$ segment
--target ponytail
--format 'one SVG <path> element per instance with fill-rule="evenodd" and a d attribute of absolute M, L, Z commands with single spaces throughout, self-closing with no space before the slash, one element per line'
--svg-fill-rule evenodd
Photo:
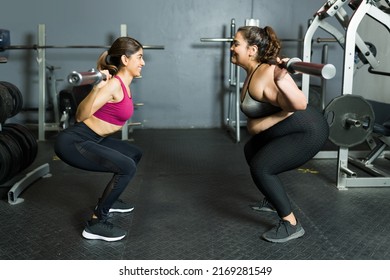
<path fill-rule="evenodd" d="M 278 58 L 280 52 L 281 46 L 280 42 L 276 35 L 274 31 L 270 26 L 266 26 L 263 30 L 264 30 L 264 37 L 262 41 L 264 41 L 264 49 L 261 55 L 261 62 L 264 62 L 270 64 L 277 64 L 277 56 Z"/>
<path fill-rule="evenodd" d="M 118 71 L 118 67 L 112 64 L 110 55 L 108 55 L 108 51 L 104 51 L 99 57 L 97 63 L 97 68 L 99 71 L 104 70 L 108 70 L 110 74 L 114 76 Z"/>
<path fill-rule="evenodd" d="M 99 57 L 97 63 L 97 70 L 108 70 L 112 76 L 116 75 L 120 68 L 123 66 L 121 58 L 122 58 L 122 55 L 129 57 L 138 51 L 143 48 L 142 44 L 135 39 L 130 37 L 118 37 L 114 42 L 110 48 L 102 53 Z"/>
<path fill-rule="evenodd" d="M 262 28 L 255 26 L 244 26 L 239 28 L 237 32 L 241 33 L 249 46 L 257 45 L 258 49 L 257 57 L 256 58 L 257 62 L 271 64 L 277 64 L 277 58 L 279 54 L 281 47 L 280 42 L 275 33 L 273 29 L 269 26 Z"/>

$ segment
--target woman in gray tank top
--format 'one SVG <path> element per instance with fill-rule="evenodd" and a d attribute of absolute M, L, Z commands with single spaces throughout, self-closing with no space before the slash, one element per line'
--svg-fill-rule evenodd
<path fill-rule="evenodd" d="M 241 97 L 241 109 L 247 117 L 247 126 L 249 133 L 253 135 L 244 148 L 245 155 L 253 180 L 257 187 L 264 196 L 263 205 L 257 208 L 264 211 L 276 211 L 280 219 L 279 224 L 261 235 L 266 241 L 282 243 L 302 236 L 306 233 L 300 222 L 292 211 L 290 202 L 279 176 L 283 172 L 297 168 L 308 161 L 321 150 L 329 135 L 328 125 L 322 113 L 309 106 L 305 96 L 288 73 L 282 66 L 284 62 L 279 57 L 281 45 L 272 27 L 261 28 L 253 26 L 246 26 L 238 29 L 231 48 L 232 54 L 232 63 L 239 65 L 248 73 L 243 86 Z"/>

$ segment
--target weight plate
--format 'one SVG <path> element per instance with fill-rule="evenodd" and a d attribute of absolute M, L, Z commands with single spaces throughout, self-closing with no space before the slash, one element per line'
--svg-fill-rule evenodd
<path fill-rule="evenodd" d="M 11 166 L 11 155 L 9 151 L 1 141 L 0 142 L 0 184 L 4 183 L 4 182 L 8 181 L 10 168 Z"/>
<path fill-rule="evenodd" d="M 23 98 L 21 93 L 18 87 L 11 83 L 6 81 L 0 81 L 0 84 L 4 86 L 8 89 L 8 91 L 12 98 L 13 102 L 12 110 L 10 115 L 9 118 L 14 116 L 20 112 L 23 106 Z"/>
<path fill-rule="evenodd" d="M 6 120 L 6 119 L 10 117 L 12 112 L 13 106 L 13 102 L 12 97 L 9 92 L 7 88 L 1 84 L 0 85 L 0 123 L 4 123 Z"/>
<path fill-rule="evenodd" d="M 350 147 L 355 146 L 365 141 L 372 132 L 375 120 L 375 115 L 371 105 L 362 96 L 347 94 L 334 98 L 326 107 L 324 111 L 325 118 L 327 119 L 329 125 L 330 131 L 329 139 L 335 144 L 342 147 Z"/>
<path fill-rule="evenodd" d="M 10 123 L 6 125 L 10 127 L 11 127 L 18 131 L 22 133 L 27 141 L 28 145 L 29 145 L 30 163 L 31 164 L 35 159 L 37 155 L 38 149 L 38 144 L 36 139 L 32 133 L 24 126 L 20 124 L 12 123 Z"/>
<path fill-rule="evenodd" d="M 30 145 L 26 138 L 26 136 L 18 130 L 13 127 L 12 124 L 7 124 L 3 125 L 3 131 L 13 138 L 18 144 L 20 147 L 22 156 L 20 160 L 21 170 L 23 170 L 29 166 L 31 164 Z"/>
<path fill-rule="evenodd" d="M 10 165 L 10 167 L 7 180 L 9 180 L 10 179 L 20 171 L 20 164 L 21 152 L 20 148 L 16 143 L 10 136 L 5 133 L 0 133 L 0 141 L 5 148 L 7 148 L 11 156 Z"/>

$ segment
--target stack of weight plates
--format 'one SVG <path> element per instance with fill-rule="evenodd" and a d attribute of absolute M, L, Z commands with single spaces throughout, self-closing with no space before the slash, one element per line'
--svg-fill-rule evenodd
<path fill-rule="evenodd" d="M 20 112 L 23 103 L 21 94 L 18 88 L 13 84 L 6 82 L 0 82 L 0 184 L 8 181 L 20 172 L 27 168 L 35 159 L 37 154 L 38 148 L 37 142 L 34 136 L 26 127 L 20 124 L 5 123 L 5 121 Z"/>

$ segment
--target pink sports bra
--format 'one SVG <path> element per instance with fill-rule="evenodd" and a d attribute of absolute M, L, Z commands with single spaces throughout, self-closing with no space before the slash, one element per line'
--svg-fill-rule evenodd
<path fill-rule="evenodd" d="M 108 102 L 93 114 L 96 117 L 111 124 L 118 125 L 124 125 L 127 120 L 133 115 L 134 110 L 133 101 L 128 92 L 127 91 L 126 87 L 122 81 L 118 76 L 113 76 L 120 81 L 124 97 L 121 101 L 117 102 Z"/>

